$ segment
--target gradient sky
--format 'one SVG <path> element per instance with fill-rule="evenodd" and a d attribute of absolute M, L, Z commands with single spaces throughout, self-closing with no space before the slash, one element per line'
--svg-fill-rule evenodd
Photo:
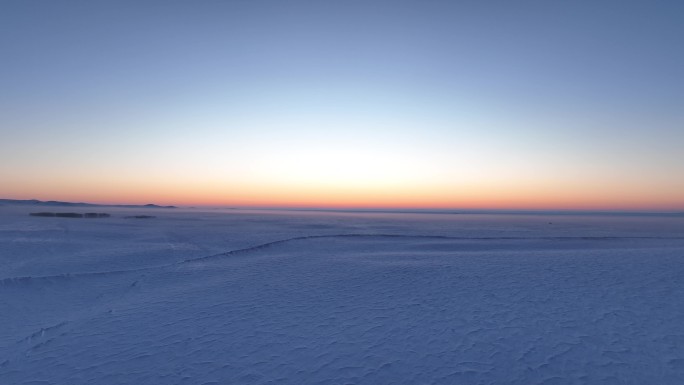
<path fill-rule="evenodd" d="M 53 1 L 19 0 L 0 2 L 0 197 L 88 201 L 92 202 L 274 206 L 629 209 L 684 209 L 684 1 L 323 1 Z"/>

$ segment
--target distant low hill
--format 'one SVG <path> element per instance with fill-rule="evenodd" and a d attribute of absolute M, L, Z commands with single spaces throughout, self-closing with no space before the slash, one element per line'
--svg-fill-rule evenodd
<path fill-rule="evenodd" d="M 0 204 L 27 205 L 50 206 L 57 206 L 64 207 L 62 206 L 75 207 L 113 207 L 136 208 L 178 208 L 175 206 L 163 206 L 154 204 L 136 205 L 124 205 L 102 204 L 98 204 L 78 202 L 49 201 L 42 201 L 34 199 L 28 200 L 0 199 Z"/>

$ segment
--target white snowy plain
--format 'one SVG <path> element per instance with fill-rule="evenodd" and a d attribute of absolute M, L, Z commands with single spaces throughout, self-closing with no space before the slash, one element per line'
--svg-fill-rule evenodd
<path fill-rule="evenodd" d="M 0 384 L 327 384 L 334 385 L 355 384 L 521 384 L 684 384 L 684 217 L 399 214 L 177 209 L 66 208 L 47 211 L 108 211 L 112 218 L 85 219 L 29 217 L 30 211 L 46 211 L 40 207 L 0 205 Z M 125 219 L 136 214 L 156 215 L 154 219 Z"/>

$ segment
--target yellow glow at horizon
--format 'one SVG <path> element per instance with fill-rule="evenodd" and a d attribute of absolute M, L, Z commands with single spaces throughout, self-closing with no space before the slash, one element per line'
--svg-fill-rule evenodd
<path fill-rule="evenodd" d="M 83 162 L 80 156 L 65 158 L 48 174 L 40 167 L 29 167 L 6 174 L 14 183 L 4 186 L 3 194 L 9 198 L 78 201 L 101 203 L 156 203 L 161 204 L 302 207 L 379 207 L 529 209 L 684 209 L 684 180 L 669 177 L 668 173 L 650 173 L 649 179 L 658 189 L 643 181 L 641 173 L 630 170 L 617 174 L 608 162 L 545 156 L 491 140 L 484 142 L 459 138 L 459 142 L 446 140 L 428 145 L 409 137 L 361 135 L 337 136 L 328 140 L 324 134 L 313 135 L 309 132 L 280 131 L 277 135 L 236 138 L 214 134 L 167 138 L 154 144 L 154 157 L 149 154 L 150 142 L 128 148 L 127 156 L 107 157 L 117 161 Z"/>
<path fill-rule="evenodd" d="M 423 159 L 396 151 L 386 151 L 358 146 L 351 148 L 344 146 L 329 146 L 325 147 L 272 148 L 249 165 L 249 179 L 256 181 L 268 181 L 268 184 L 298 187 L 309 189 L 339 189 L 343 191 L 367 191 L 415 187 L 432 181 L 437 178 L 439 171 L 434 168 L 429 159 Z"/>

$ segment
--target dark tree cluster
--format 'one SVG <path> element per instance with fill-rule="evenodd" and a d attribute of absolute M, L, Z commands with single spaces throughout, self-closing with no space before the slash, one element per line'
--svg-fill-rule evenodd
<path fill-rule="evenodd" d="M 76 218 L 103 218 L 110 217 L 110 214 L 104 213 L 89 213 L 81 214 L 83 213 L 63 212 L 57 212 L 59 213 L 51 212 L 36 212 L 28 214 L 32 216 L 47 217 L 53 217 Z"/>

